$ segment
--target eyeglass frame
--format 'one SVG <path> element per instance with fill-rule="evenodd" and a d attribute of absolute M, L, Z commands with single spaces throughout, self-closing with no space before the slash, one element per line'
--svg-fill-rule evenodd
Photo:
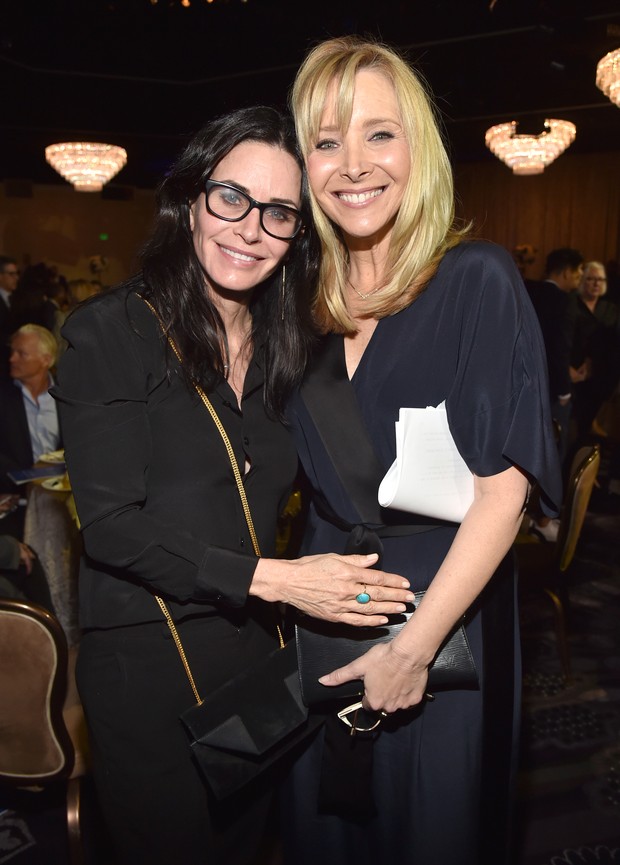
<path fill-rule="evenodd" d="M 371 726 L 362 727 L 357 725 L 357 715 L 360 710 L 370 715 L 375 714 L 370 710 L 366 710 L 361 700 L 344 708 L 337 713 L 337 717 L 347 726 L 350 728 L 350 735 L 353 736 L 358 732 L 365 733 L 371 732 L 379 727 L 385 716 L 380 714 L 378 716 Z M 353 715 L 353 722 L 349 719 L 348 715 Z"/>
<path fill-rule="evenodd" d="M 205 201 L 205 206 L 209 214 L 217 218 L 227 222 L 239 222 L 246 218 L 253 209 L 258 209 L 261 228 L 270 236 L 276 239 L 284 241 L 292 240 L 296 238 L 304 227 L 301 212 L 291 206 L 274 202 L 266 203 L 260 202 L 241 189 L 229 183 L 208 179 L 204 183 Z M 248 200 L 250 204 L 247 210 L 242 216 L 236 217 L 225 217 L 213 211 L 209 204 L 209 191 L 215 187 L 221 187 L 233 190 Z M 299 219 L 299 224 L 294 234 L 289 237 L 282 237 L 274 234 L 267 229 L 264 224 L 263 217 L 264 211 L 275 206 L 282 208 L 296 215 Z"/>

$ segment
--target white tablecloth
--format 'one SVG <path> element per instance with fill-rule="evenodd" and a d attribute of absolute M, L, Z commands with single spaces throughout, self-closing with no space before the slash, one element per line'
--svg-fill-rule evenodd
<path fill-rule="evenodd" d="M 79 638 L 77 588 L 81 538 L 76 524 L 67 507 L 68 493 L 49 491 L 37 484 L 30 484 L 28 492 L 28 500 L 25 519 L 24 540 L 37 554 L 47 577 L 56 614 L 65 632 L 70 647 L 77 645 Z"/>

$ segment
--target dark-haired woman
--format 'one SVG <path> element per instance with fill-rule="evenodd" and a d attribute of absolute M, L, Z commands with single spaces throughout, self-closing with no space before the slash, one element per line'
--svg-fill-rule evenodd
<path fill-rule="evenodd" d="M 260 842 L 271 792 L 260 785 L 224 804 L 215 804 L 192 761 L 179 715 L 192 705 L 193 696 L 155 595 L 163 596 L 176 623 L 200 693 L 205 696 L 277 646 L 273 601 L 287 602 L 320 617 L 375 625 L 404 603 L 408 595 L 401 577 L 367 570 L 375 557 L 313 556 L 293 562 L 273 559 L 276 518 L 285 502 L 298 465 L 295 449 L 280 419 L 283 400 L 302 372 L 310 339 L 306 316 L 312 241 L 300 161 L 290 123 L 272 108 L 253 108 L 213 121 L 194 137 L 159 190 L 156 225 L 142 255 L 143 274 L 85 304 L 70 317 L 63 332 L 68 342 L 55 394 L 60 403 L 67 459 L 86 551 L 80 577 L 82 638 L 77 676 L 91 735 L 95 776 L 102 808 L 121 863 L 153 865 L 251 863 Z M 227 453 L 216 426 L 195 390 L 197 383 L 207 392 L 234 449 L 264 558 L 256 559 Z M 362 584 L 382 586 L 367 617 L 354 600 Z"/>

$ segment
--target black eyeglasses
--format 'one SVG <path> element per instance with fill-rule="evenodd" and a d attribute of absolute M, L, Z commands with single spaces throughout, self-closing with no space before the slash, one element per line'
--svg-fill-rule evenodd
<path fill-rule="evenodd" d="M 207 180 L 205 186 L 205 201 L 207 211 L 212 215 L 223 220 L 231 222 L 242 221 L 255 207 L 259 210 L 261 227 L 268 235 L 281 240 L 291 240 L 297 235 L 302 227 L 302 218 L 300 213 L 295 209 L 286 205 L 259 202 L 237 188 L 229 184 L 211 180 Z"/>

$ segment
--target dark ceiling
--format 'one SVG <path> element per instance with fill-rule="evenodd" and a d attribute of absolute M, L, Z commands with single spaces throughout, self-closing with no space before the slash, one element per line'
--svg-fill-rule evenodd
<path fill-rule="evenodd" d="M 429 82 L 443 115 L 453 161 L 494 159 L 484 146 L 484 130 L 494 123 L 517 119 L 522 132 L 539 133 L 546 117 L 569 119 L 577 125 L 577 137 L 570 152 L 620 151 L 620 111 L 595 86 L 596 63 L 605 53 L 620 46 L 620 5 L 618 0 L 425 0 L 318 0 L 302 3 L 297 0 L 191 0 L 188 8 L 172 0 L 4 0 L 0 8 L 0 76 L 2 112 L 0 122 L 0 179 L 27 179 L 41 183 L 63 182 L 45 162 L 43 150 L 46 144 L 66 140 L 101 140 L 126 147 L 129 162 L 113 183 L 148 188 L 154 187 L 186 140 L 206 119 L 230 109 L 259 102 L 284 106 L 295 71 L 308 48 L 322 38 L 350 33 L 370 34 L 401 48 Z"/>

